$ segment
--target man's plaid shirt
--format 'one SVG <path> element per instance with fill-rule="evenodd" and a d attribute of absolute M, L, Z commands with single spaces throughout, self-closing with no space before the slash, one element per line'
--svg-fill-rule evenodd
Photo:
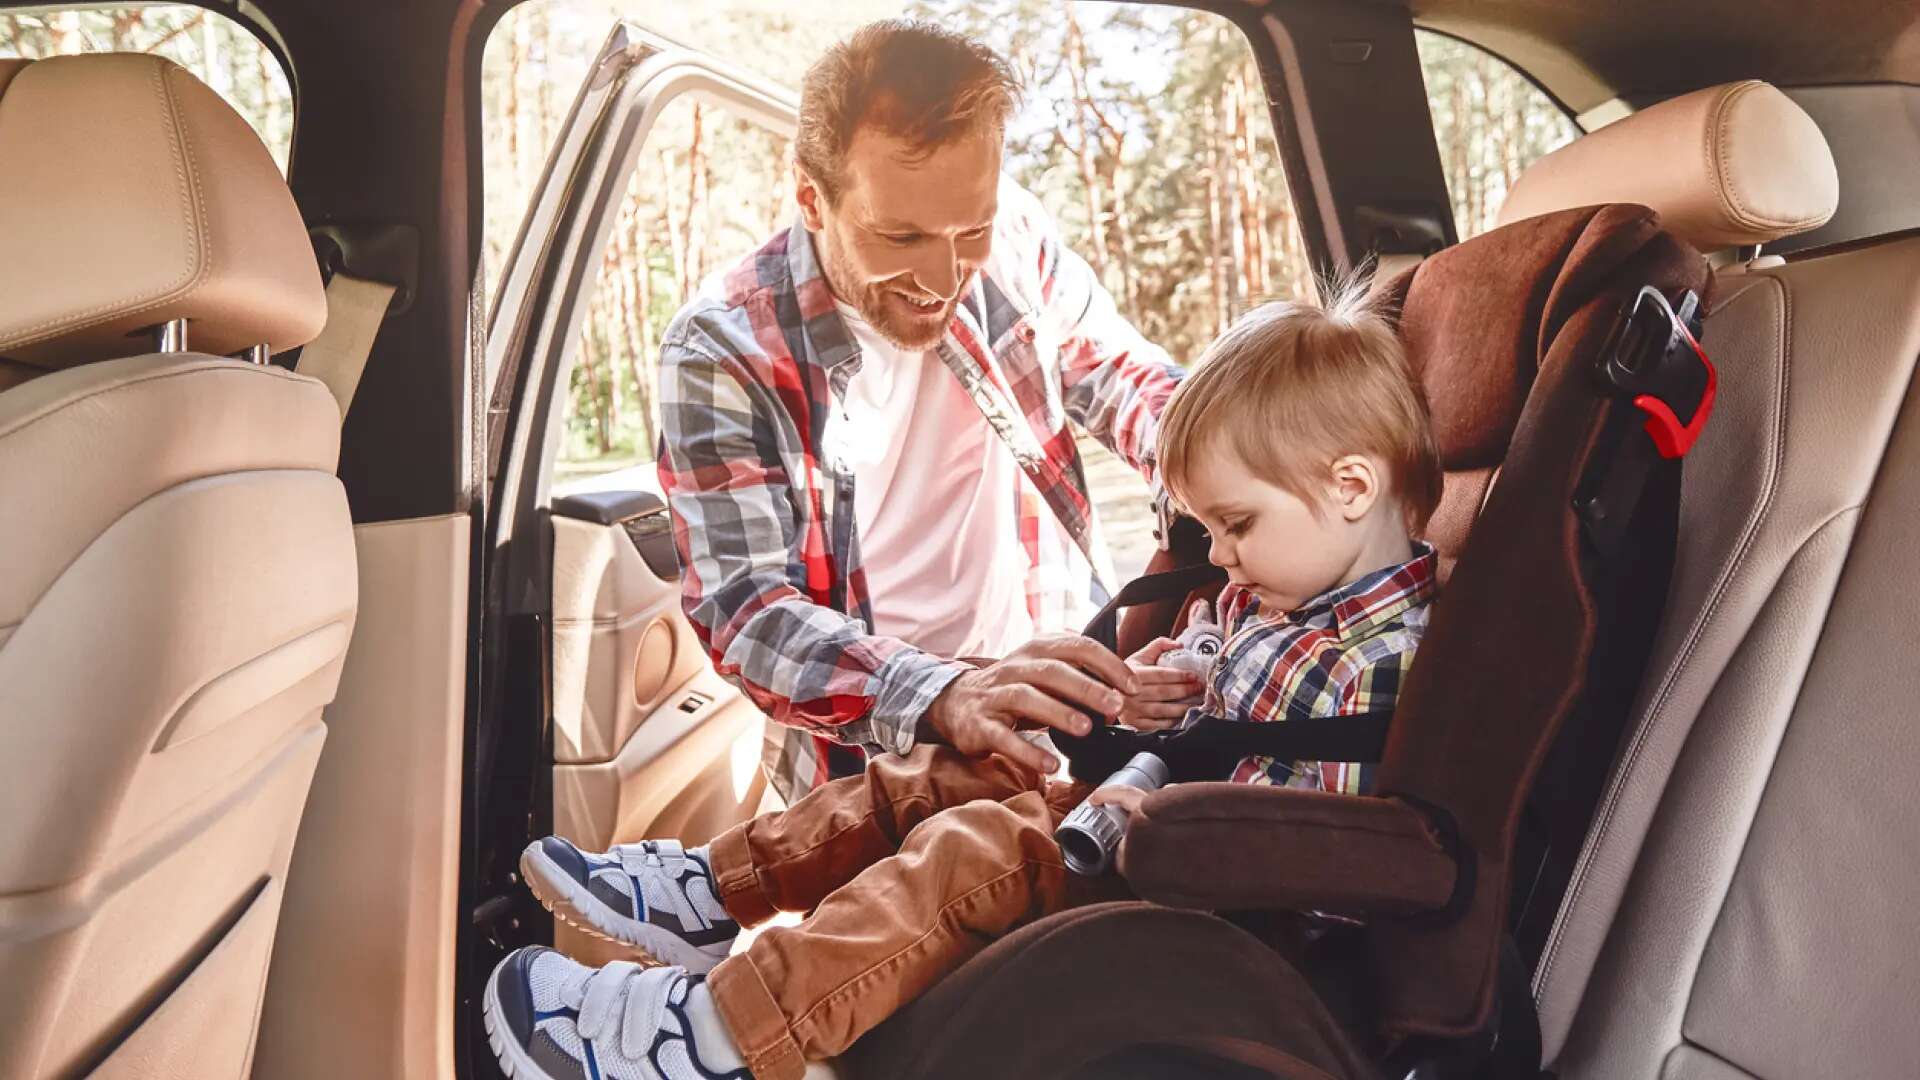
<path fill-rule="evenodd" d="M 1419 544 L 1411 561 L 1373 572 L 1277 617 L 1260 614 L 1258 600 L 1241 586 L 1229 586 L 1219 597 L 1220 621 L 1229 633 L 1215 664 L 1200 713 L 1251 722 L 1270 722 L 1391 710 L 1427 624 L 1430 604 L 1436 589 L 1437 556 L 1429 545 Z M 1372 767 L 1337 762 L 1282 762 L 1265 756 L 1243 759 L 1227 779 L 1358 794 L 1370 788 Z"/>
<path fill-rule="evenodd" d="M 867 752 L 907 752 L 923 711 L 966 666 L 875 634 L 854 519 L 853 475 L 826 440 L 827 421 L 859 365 L 859 354 L 835 307 L 809 234 L 798 223 L 729 271 L 709 281 L 663 335 L 661 374 L 663 444 L 660 470 L 682 559 L 684 609 L 720 673 L 735 682 L 772 718 L 766 762 L 775 789 L 790 800 L 832 777 L 858 770 Z M 1020 534 L 1031 564 L 1025 590 L 1036 627 L 1057 629 L 1103 595 L 1111 575 L 1070 424 L 1080 426 L 1153 482 L 1157 418 L 1181 372 L 1126 321 L 1087 264 L 1065 247 L 1035 198 L 1003 182 L 990 258 L 936 350 L 1020 464 Z M 1077 546 L 1063 566 L 1036 542 L 1040 513 L 1052 513 Z"/>

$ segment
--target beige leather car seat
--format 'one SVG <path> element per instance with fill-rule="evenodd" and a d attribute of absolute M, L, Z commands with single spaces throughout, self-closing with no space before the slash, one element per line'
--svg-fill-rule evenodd
<path fill-rule="evenodd" d="M 1721 371 L 1718 412 L 1688 463 L 1672 598 L 1636 718 L 1535 978 L 1547 1064 L 1566 1080 L 1911 1077 L 1919 1059 L 1920 857 L 1912 839 L 1920 823 L 1912 778 L 1920 768 L 1920 664 L 1915 663 L 1920 592 L 1911 537 L 1920 520 L 1920 415 L 1912 374 L 1920 349 L 1920 237 L 1908 233 L 1790 257 L 1733 262 L 1718 274 L 1704 343 Z M 1661 185 L 1680 221 L 1697 213 L 1702 235 L 1745 246 L 1823 221 L 1835 202 L 1830 160 L 1811 120 L 1762 83 L 1703 90 L 1618 122 L 1543 160 L 1516 188 L 1514 214 L 1631 195 L 1634 178 Z"/>
<path fill-rule="evenodd" d="M 320 710 L 332 699 L 356 610 L 356 579 L 350 516 L 336 476 L 339 412 L 320 382 L 227 354 L 276 352 L 309 341 L 325 319 L 325 299 L 300 215 L 268 152 L 234 111 L 179 67 L 153 57 L 110 54 L 0 64 L 0 533 L 0 979 L 0 1077 L 95 1076 L 226 1078 L 246 1075 L 291 846 L 324 736 Z"/>

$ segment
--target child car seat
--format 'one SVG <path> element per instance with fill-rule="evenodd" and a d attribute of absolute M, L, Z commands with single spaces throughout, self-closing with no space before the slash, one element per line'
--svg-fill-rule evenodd
<path fill-rule="evenodd" d="M 1604 740 L 1608 709 L 1623 714 L 1663 599 L 1677 492 L 1677 460 L 1648 454 L 1640 510 L 1623 530 L 1617 505 L 1575 510 L 1612 469 L 1605 443 L 1629 421 L 1654 427 L 1651 393 L 1636 405 L 1601 386 L 1596 375 L 1619 316 L 1647 286 L 1671 300 L 1706 289 L 1706 263 L 1643 207 L 1613 205 L 1566 211 L 1516 223 L 1442 252 L 1386 287 L 1400 305 L 1399 331 L 1428 391 L 1447 469 L 1481 479 L 1451 483 L 1437 521 L 1443 530 L 1479 517 L 1463 547 L 1386 736 L 1376 795 L 1359 797 L 1215 783 L 1184 783 L 1151 796 L 1123 851 L 1125 874 L 1142 897 L 1174 907 L 1229 911 L 1320 911 L 1366 921 L 1333 934 L 1250 933 L 1213 916 L 1124 904 L 1054 916 L 1005 939 L 860 1042 L 842 1062 L 858 1076 L 1100 1075 L 1116 1024 L 1130 1042 L 1203 1052 L 1208 1062 L 1239 1061 L 1255 1075 L 1372 1076 L 1385 1053 L 1414 1039 L 1470 1039 L 1492 1026 L 1522 802 L 1568 721 L 1586 744 Z M 1308 983 L 1322 971 L 1360 972 L 1350 987 Z M 1670 414 L 1681 434 L 1705 406 Z M 1203 971 L 1207 994 L 1195 994 L 1185 979 Z M 1338 951 L 1337 964 L 1308 959 Z"/>

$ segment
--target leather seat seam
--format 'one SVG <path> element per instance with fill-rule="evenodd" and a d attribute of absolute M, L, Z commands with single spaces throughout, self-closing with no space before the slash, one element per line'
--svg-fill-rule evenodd
<path fill-rule="evenodd" d="M 208 356 L 188 367 L 148 372 L 49 403 L 39 411 L 21 418 L 11 426 L 0 428 L 0 443 L 71 406 L 144 383 L 205 373 L 226 374 L 242 373 L 249 378 L 267 377 L 306 387 L 309 392 L 321 391 L 331 400 L 332 395 L 318 379 L 269 365 L 265 366 L 248 364 L 241 361 Z"/>
<path fill-rule="evenodd" d="M 1545 946 L 1534 983 L 1536 1003 L 1545 999 L 1560 957 L 1565 914 L 1578 906 L 1589 878 L 1594 854 L 1605 845 L 1628 778 L 1636 771 L 1647 740 L 1658 725 L 1682 675 L 1690 671 L 1695 656 L 1720 607 L 1745 566 L 1778 494 L 1787 432 L 1788 395 L 1792 380 L 1792 292 L 1780 278 L 1769 275 L 1766 279 L 1777 286 L 1782 304 L 1776 339 L 1781 368 L 1776 383 L 1779 396 L 1768 462 L 1768 473 L 1761 501 L 1747 521 L 1741 538 L 1690 629 L 1653 700 L 1632 732 L 1632 739 L 1608 788 Z M 1731 299 L 1715 313 L 1728 310 Z"/>
<path fill-rule="evenodd" d="M 25 616 L 12 626 L 16 630 L 25 625 L 51 589 L 115 527 L 146 505 L 189 484 L 211 479 L 275 473 L 311 474 L 333 479 L 339 487 L 335 473 L 295 465 L 230 469 L 184 478 L 148 493 L 119 512 L 111 521 L 107 522 L 74 551 L 73 555 L 48 577 L 46 583 L 24 606 Z M 344 488 L 340 487 L 341 496 L 344 504 Z"/>
<path fill-rule="evenodd" d="M 119 318 L 158 308 L 187 294 L 204 282 L 210 262 L 204 228 L 196 228 L 196 212 L 201 225 L 206 224 L 204 198 L 186 135 L 183 116 L 165 77 L 172 64 L 161 60 L 153 65 L 152 81 L 176 138 L 167 141 L 176 179 L 181 185 L 181 214 L 187 242 L 184 252 L 190 262 L 175 280 L 146 293 L 128 299 L 112 301 L 12 331 L 12 336 L 0 338 L 0 348 L 13 349 L 43 343 L 101 316 Z"/>
<path fill-rule="evenodd" d="M 1818 657 L 1820 640 L 1825 636 L 1852 552 L 1850 538 L 1833 588 L 1828 594 L 1808 663 L 1800 672 L 1778 739 L 1773 742 L 1758 795 L 1745 817 L 1742 840 L 1725 879 L 1718 888 L 1714 914 L 1705 924 L 1707 929 L 1690 959 L 1691 967 L 1684 1004 L 1675 1018 L 1683 1034 L 1700 968 L 1722 923 L 1733 885 L 1746 861 L 1757 821 L 1766 801 L 1766 789 L 1772 786 L 1773 776 L 1800 705 L 1809 676 Z M 1786 576 L 1814 542 L 1843 518 L 1861 516 L 1867 499 L 1839 509 L 1819 521 L 1795 547 L 1782 564 L 1781 578 Z"/>

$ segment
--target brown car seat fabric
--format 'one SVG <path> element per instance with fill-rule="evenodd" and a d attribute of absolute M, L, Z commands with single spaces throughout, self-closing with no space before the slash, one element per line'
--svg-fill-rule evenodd
<path fill-rule="evenodd" d="M 1401 301 L 1400 326 L 1416 367 L 1436 393 L 1444 443 L 1457 463 L 1486 466 L 1504 457 L 1503 471 L 1460 557 L 1399 700 L 1373 799 L 1270 791 L 1166 790 L 1151 797 L 1127 842 L 1124 865 L 1131 884 L 1147 899 L 1224 908 L 1334 908 L 1372 916 L 1433 903 L 1441 885 L 1433 870 L 1446 845 L 1433 820 L 1451 821 L 1468 876 L 1459 886 L 1457 918 L 1377 919 L 1362 933 L 1380 1030 L 1391 1035 L 1465 1036 L 1484 1027 L 1493 1006 L 1498 953 L 1507 915 L 1510 865 L 1521 804 L 1561 726 L 1582 706 L 1596 631 L 1596 586 L 1570 506 L 1609 408 L 1590 372 L 1617 315 L 1643 284 L 1671 294 L 1706 288 L 1706 264 L 1643 208 L 1611 205 L 1563 212 L 1518 223 L 1441 253 L 1389 288 Z M 1354 858 L 1356 873 L 1375 865 L 1372 882 L 1304 880 L 1300 870 L 1326 851 L 1357 842 L 1376 859 Z M 1644 641 L 1659 611 L 1658 596 L 1635 613 L 1647 625 L 1626 635 Z M 1676 491 L 1671 475 L 1654 486 L 1669 504 Z M 1195 881 L 1212 877 L 1214 889 L 1195 897 Z M 1237 880 L 1219 870 L 1237 862 Z M 1533 382 L 1530 397 L 1512 390 Z"/>
<path fill-rule="evenodd" d="M 1247 932 L 1217 917 L 1130 901 L 1083 907 L 1028 926 L 994 943 L 970 964 L 859 1041 L 837 1064 L 857 1080 L 976 1080 L 983 1077 L 1112 1077 L 1124 1073 L 1114 1047 L 1128 1044 L 1179 1049 L 1185 1072 L 1164 1056 L 1152 1064 L 1134 1063 L 1133 1074 L 1168 1080 L 1182 1076 L 1255 1076 L 1285 1080 L 1372 1080 L 1378 1072 L 1347 1038 L 1304 976 Z M 1194 993 L 1193 972 L 1208 972 L 1208 993 Z"/>

